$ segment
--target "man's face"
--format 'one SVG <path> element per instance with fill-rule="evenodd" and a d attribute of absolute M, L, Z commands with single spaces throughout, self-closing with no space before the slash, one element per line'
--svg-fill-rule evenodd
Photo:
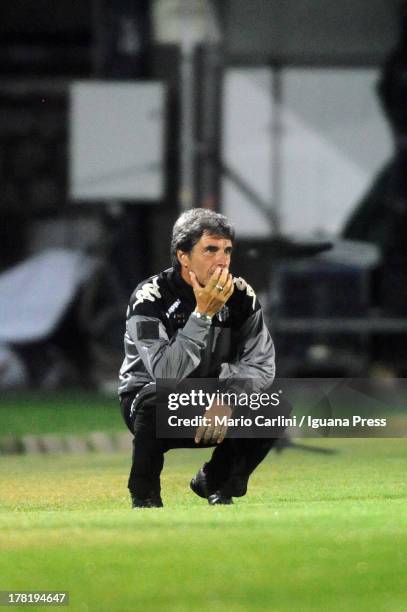
<path fill-rule="evenodd" d="M 223 237 L 204 233 L 200 239 L 192 249 L 190 254 L 179 250 L 177 253 L 181 266 L 182 275 L 185 281 L 189 282 L 189 271 L 193 271 L 196 275 L 199 283 L 203 286 L 205 286 L 217 267 L 225 268 L 229 269 L 231 258 L 232 248 L 232 244 L 231 240 Z"/>

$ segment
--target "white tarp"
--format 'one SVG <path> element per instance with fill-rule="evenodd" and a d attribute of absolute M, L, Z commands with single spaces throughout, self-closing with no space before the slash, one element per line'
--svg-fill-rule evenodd
<path fill-rule="evenodd" d="M 34 256 L 0 275 L 0 342 L 19 343 L 38 341 L 50 335 L 56 328 L 66 310 L 74 298 L 81 284 L 90 277 L 96 266 L 96 260 L 80 252 L 66 249 L 49 249 Z"/>

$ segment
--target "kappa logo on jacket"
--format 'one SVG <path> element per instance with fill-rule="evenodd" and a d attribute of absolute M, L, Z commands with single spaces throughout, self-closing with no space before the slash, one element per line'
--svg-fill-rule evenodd
<path fill-rule="evenodd" d="M 166 313 L 166 317 L 169 318 L 177 309 L 181 303 L 181 299 L 177 299 L 169 308 Z"/>
<path fill-rule="evenodd" d="M 138 304 L 142 303 L 146 300 L 153 302 L 158 298 L 161 298 L 161 295 L 158 284 L 158 276 L 151 279 L 151 281 L 144 284 L 141 289 L 136 292 L 136 300 L 133 306 L 133 311 Z"/>

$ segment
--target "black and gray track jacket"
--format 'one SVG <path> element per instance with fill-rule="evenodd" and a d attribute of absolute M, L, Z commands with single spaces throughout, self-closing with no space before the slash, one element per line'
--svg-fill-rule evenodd
<path fill-rule="evenodd" d="M 119 396 L 130 393 L 143 395 L 154 391 L 156 379 L 212 378 L 231 379 L 252 379 L 257 392 L 272 384 L 275 374 L 275 360 L 274 345 L 264 322 L 261 308 L 253 289 L 241 278 L 234 278 L 235 290 L 231 297 L 219 313 L 213 317 L 211 322 L 191 316 L 196 306 L 196 302 L 192 287 L 185 282 L 177 270 L 171 268 L 140 283 L 131 296 L 127 312 L 126 330 L 124 337 L 125 357 L 120 370 Z"/>

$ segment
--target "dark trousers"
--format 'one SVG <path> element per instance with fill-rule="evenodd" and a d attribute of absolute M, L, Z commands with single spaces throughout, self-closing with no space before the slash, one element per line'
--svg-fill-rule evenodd
<path fill-rule="evenodd" d="M 133 396 L 129 395 L 121 398 L 121 404 L 123 417 L 130 431 L 134 434 L 132 464 L 128 484 L 130 492 L 140 498 L 146 498 L 160 493 L 160 476 L 164 463 L 164 455 L 168 450 L 178 448 L 206 448 L 210 446 L 215 447 L 210 460 L 205 466 L 205 470 L 210 486 L 213 491 L 221 489 L 223 494 L 229 496 L 245 496 L 250 475 L 266 456 L 279 438 L 227 438 L 220 444 L 196 445 L 193 439 L 178 438 L 166 439 L 156 437 L 156 400 L 155 396 L 140 401 L 132 413 Z M 292 407 L 288 407 L 286 412 L 288 417 Z"/>

